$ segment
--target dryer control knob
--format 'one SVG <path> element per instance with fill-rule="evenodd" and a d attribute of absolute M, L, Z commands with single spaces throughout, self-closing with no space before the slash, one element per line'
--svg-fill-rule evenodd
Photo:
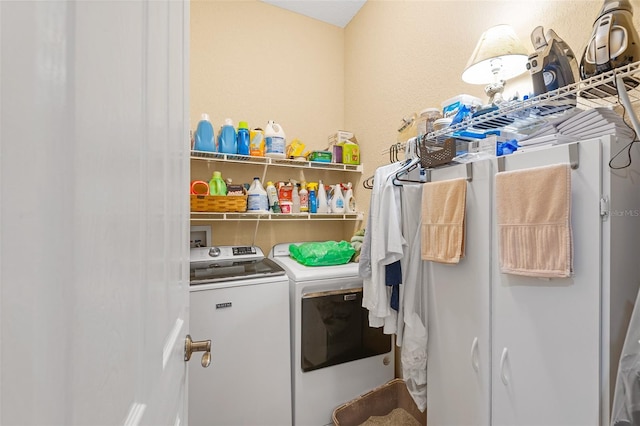
<path fill-rule="evenodd" d="M 214 257 L 218 257 L 219 255 L 220 257 L 221 251 L 219 247 L 211 247 L 209 251 L 209 256 Z"/>

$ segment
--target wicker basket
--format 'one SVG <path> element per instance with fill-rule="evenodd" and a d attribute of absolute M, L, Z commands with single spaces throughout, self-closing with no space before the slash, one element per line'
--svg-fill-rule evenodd
<path fill-rule="evenodd" d="M 207 195 L 196 195 L 190 194 L 190 204 L 192 212 L 245 212 L 247 208 L 247 195 L 239 196 Z"/>
<path fill-rule="evenodd" d="M 333 413 L 332 419 L 335 426 L 356 426 L 361 424 L 368 420 L 370 416 L 386 416 L 394 409 L 399 408 L 403 409 L 421 425 L 426 425 L 426 412 L 420 412 L 407 389 L 404 380 L 400 379 L 394 379 L 389 382 L 355 399 L 336 408 Z"/>
<path fill-rule="evenodd" d="M 455 139 L 451 138 L 446 139 L 442 143 L 430 141 L 423 137 L 419 144 L 421 164 L 423 168 L 429 168 L 448 163 L 455 157 L 456 151 L 456 146 Z"/>

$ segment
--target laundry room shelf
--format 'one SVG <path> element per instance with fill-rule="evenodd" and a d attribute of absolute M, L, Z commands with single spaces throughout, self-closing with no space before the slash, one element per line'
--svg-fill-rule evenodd
<path fill-rule="evenodd" d="M 364 216 L 362 212 L 349 213 L 331 213 L 321 214 L 299 213 L 293 214 L 261 213 L 224 213 L 202 212 L 191 212 L 191 222 L 230 221 L 228 220 L 243 221 L 269 221 L 273 222 L 282 221 L 332 221 L 341 220 L 346 221 L 350 220 L 354 221 L 358 221 L 362 220 Z"/>
<path fill-rule="evenodd" d="M 640 103 L 640 61 L 613 70 L 522 101 L 505 102 L 496 110 L 475 117 L 471 119 L 428 134 L 426 138 L 430 141 L 440 141 L 451 136 L 455 132 L 467 129 L 477 129 L 481 130 L 500 129 L 515 131 L 532 127 L 559 116 L 568 110 L 575 108 L 586 110 L 598 107 L 616 107 L 620 105 L 616 87 L 616 77 L 622 78 L 631 104 L 635 107 Z"/>
<path fill-rule="evenodd" d="M 261 157 L 215 153 L 191 150 L 191 160 L 213 162 L 224 162 L 244 164 L 283 167 L 312 169 L 319 170 L 339 171 L 363 173 L 363 164 L 358 165 L 335 163 L 330 163 L 307 161 L 302 161 L 286 159 L 278 159 L 267 157 Z"/>

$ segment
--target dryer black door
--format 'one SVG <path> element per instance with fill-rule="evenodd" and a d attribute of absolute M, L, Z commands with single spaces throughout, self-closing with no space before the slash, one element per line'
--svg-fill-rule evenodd
<path fill-rule="evenodd" d="M 391 349 L 391 336 L 383 334 L 382 328 L 371 328 L 368 324 L 368 311 L 362 307 L 362 288 L 348 289 L 304 294 L 302 298 L 302 306 L 301 367 L 303 371 L 310 371 L 338 364 L 381 354 L 388 353 Z"/>

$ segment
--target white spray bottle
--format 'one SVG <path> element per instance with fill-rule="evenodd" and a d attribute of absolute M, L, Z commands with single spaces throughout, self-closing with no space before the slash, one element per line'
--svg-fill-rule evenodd
<path fill-rule="evenodd" d="M 348 213 L 352 213 L 356 212 L 356 208 L 355 199 L 353 195 L 352 185 L 351 181 L 346 184 L 346 192 L 344 197 L 345 201 L 345 211 Z"/>

